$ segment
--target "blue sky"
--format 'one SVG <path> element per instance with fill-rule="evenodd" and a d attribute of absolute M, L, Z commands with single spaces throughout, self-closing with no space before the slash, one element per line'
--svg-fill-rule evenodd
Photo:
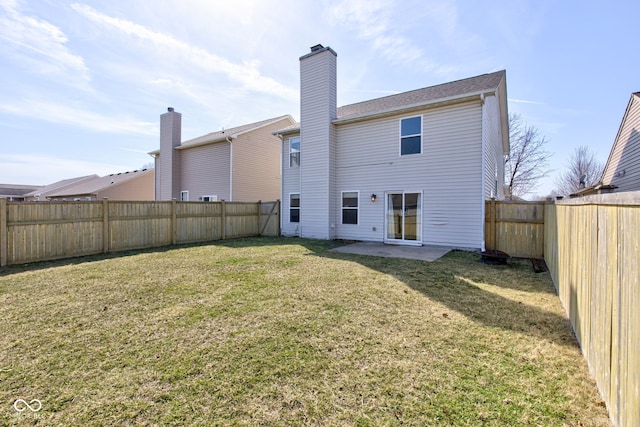
<path fill-rule="evenodd" d="M 45 184 L 67 178 L 96 173 L 100 175 L 137 169 L 153 160 L 146 153 L 159 147 L 159 117 L 170 105 L 183 115 L 183 141 L 214 131 L 285 114 L 299 119 L 299 58 L 318 42 L 338 52 L 338 105 L 342 105 L 499 70 L 506 69 L 510 112 L 517 112 L 548 139 L 554 173 L 542 182 L 535 194 L 547 195 L 574 148 L 586 144 L 605 162 L 632 92 L 640 90 L 640 58 L 636 31 L 640 1 L 571 1 L 519 0 L 503 1 L 281 0 L 275 1 L 151 0 L 119 1 L 0 0 L 0 128 L 1 132 L 0 183 Z"/>

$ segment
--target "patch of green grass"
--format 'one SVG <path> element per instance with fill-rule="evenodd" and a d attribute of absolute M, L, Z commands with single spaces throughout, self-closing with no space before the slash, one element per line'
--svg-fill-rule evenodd
<path fill-rule="evenodd" d="M 214 244 L 38 264 L 5 268 L 0 273 L 0 419 L 4 424 L 81 425 L 368 425 L 606 426 L 610 423 L 547 274 L 535 274 L 527 262 L 511 260 L 508 266 L 488 266 L 479 262 L 476 253 L 454 252 L 433 263 L 401 259 L 378 258 L 326 252 L 338 243 L 297 239 L 262 238 L 233 240 Z M 12 405 L 18 399 L 42 401 L 42 411 L 18 413 Z"/>

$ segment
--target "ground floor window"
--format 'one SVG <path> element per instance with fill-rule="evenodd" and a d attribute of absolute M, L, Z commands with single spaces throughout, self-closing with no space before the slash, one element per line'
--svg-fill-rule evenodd
<path fill-rule="evenodd" d="M 356 191 L 349 191 L 347 192 L 342 192 L 342 224 L 358 224 L 358 205 L 359 193 Z"/>
<path fill-rule="evenodd" d="M 180 201 L 189 201 L 189 191 L 181 191 L 180 196 Z"/>
<path fill-rule="evenodd" d="M 290 194 L 289 215 L 289 221 L 292 223 L 300 223 L 300 195 L 301 194 L 297 193 Z"/>

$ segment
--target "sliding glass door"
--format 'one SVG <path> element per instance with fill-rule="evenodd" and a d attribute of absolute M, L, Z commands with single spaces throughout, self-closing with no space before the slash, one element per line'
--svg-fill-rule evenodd
<path fill-rule="evenodd" d="M 386 192 L 386 222 L 385 241 L 391 243 L 421 245 L 421 192 Z"/>

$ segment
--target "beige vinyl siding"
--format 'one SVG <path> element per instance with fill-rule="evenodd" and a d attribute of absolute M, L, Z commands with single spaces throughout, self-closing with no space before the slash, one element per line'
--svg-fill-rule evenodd
<path fill-rule="evenodd" d="M 493 197 L 500 200 L 504 199 L 504 162 L 500 121 L 500 116 L 498 100 L 496 96 L 486 96 L 483 108 L 483 138 L 484 154 L 484 186 L 483 191 L 485 199 Z M 496 192 L 495 177 L 496 168 L 498 173 L 497 179 L 498 183 Z"/>
<path fill-rule="evenodd" d="M 199 201 L 199 198 L 205 195 L 217 195 L 219 200 L 230 200 L 230 152 L 229 143 L 225 141 L 217 143 L 199 146 L 187 149 L 181 150 L 181 154 L 183 165 L 181 177 L 181 191 L 189 191 L 189 195 L 190 201 Z"/>
<path fill-rule="evenodd" d="M 331 170 L 335 140 L 335 131 L 331 122 L 336 116 L 336 56 L 328 49 L 302 59 L 300 63 L 301 71 L 301 204 L 300 212 L 301 220 L 301 236 L 310 238 L 329 239 L 334 237 L 334 222 L 329 213 L 335 211 L 336 202 L 329 197 L 335 190 L 334 176 Z"/>
<path fill-rule="evenodd" d="M 640 190 L 640 96 L 634 93 L 631 98 L 607 163 L 603 178 L 603 183 L 617 186 L 616 192 L 635 191 Z"/>
<path fill-rule="evenodd" d="M 233 188 L 232 193 L 233 201 L 255 202 L 259 200 L 266 201 L 273 201 L 280 198 L 280 139 L 271 133 L 292 124 L 291 119 L 283 119 L 272 124 L 238 136 L 238 138 L 233 140 L 233 159 L 232 182 Z"/>
<path fill-rule="evenodd" d="M 482 243 L 484 220 L 482 216 L 482 113 L 480 101 L 426 110 L 374 120 L 339 125 L 337 135 L 337 190 L 334 194 L 334 202 L 338 204 L 342 191 L 360 191 L 358 225 L 341 225 L 339 208 L 335 211 L 334 220 L 337 225 L 337 238 L 375 241 L 383 241 L 385 216 L 385 191 L 406 191 L 422 193 L 422 240 L 424 244 L 444 245 L 471 248 L 480 248 Z M 399 154 L 400 119 L 422 114 L 423 132 L 423 153 L 403 156 Z M 371 193 L 378 195 L 375 204 L 370 199 Z"/>
<path fill-rule="evenodd" d="M 289 194 L 294 193 L 300 193 L 300 167 L 289 167 L 289 138 L 294 137 L 299 137 L 298 133 L 285 136 L 281 144 L 282 150 L 282 187 L 281 194 L 281 233 L 286 236 L 300 236 L 300 223 L 290 223 L 289 220 Z M 304 161 L 304 154 L 301 150 L 301 166 Z M 305 202 L 301 199 L 301 205 Z"/>

